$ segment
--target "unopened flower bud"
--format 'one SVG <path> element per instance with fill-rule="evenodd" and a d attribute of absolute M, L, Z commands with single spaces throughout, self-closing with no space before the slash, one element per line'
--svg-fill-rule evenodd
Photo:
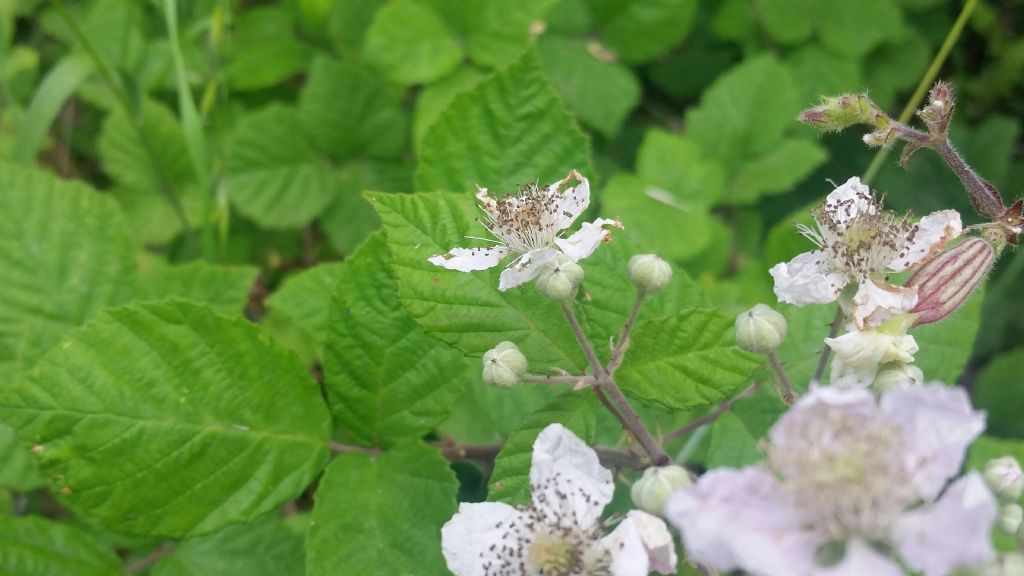
<path fill-rule="evenodd" d="M 1021 469 L 1019 462 L 1011 455 L 990 460 L 985 466 L 984 477 L 987 483 L 998 496 L 1008 501 L 1017 501 L 1024 490 L 1024 473 Z"/>
<path fill-rule="evenodd" d="M 1015 535 L 1024 521 L 1024 511 L 1019 504 L 1011 503 L 1003 506 L 1000 510 L 1000 516 L 998 522 L 1000 530 L 1009 535 Z"/>
<path fill-rule="evenodd" d="M 787 336 L 787 324 L 784 316 L 765 304 L 757 304 L 752 308 L 738 315 L 735 322 L 735 341 L 740 348 L 749 352 L 764 354 L 774 351 L 780 346 Z"/>
<path fill-rule="evenodd" d="M 573 298 L 584 276 L 582 268 L 566 255 L 559 255 L 555 260 L 545 265 L 536 280 L 536 286 L 539 292 L 547 298 L 563 303 Z"/>
<path fill-rule="evenodd" d="M 918 315 L 914 325 L 926 324 L 940 320 L 951 314 L 963 304 L 980 284 L 991 269 L 995 259 L 995 250 L 989 242 L 981 238 L 970 238 L 931 259 L 915 272 L 907 282 L 905 286 L 916 289 L 918 296 L 918 302 L 911 312 Z"/>
<path fill-rule="evenodd" d="M 655 254 L 645 254 L 632 256 L 627 264 L 631 281 L 641 292 L 648 293 L 656 292 L 664 289 L 672 278 L 673 272 L 669 264 Z"/>
<path fill-rule="evenodd" d="M 514 343 L 508 341 L 503 341 L 483 355 L 483 371 L 482 378 L 485 383 L 502 388 L 510 388 L 518 384 L 527 371 L 528 363 L 526 358 Z"/>
<path fill-rule="evenodd" d="M 679 465 L 670 465 L 666 466 L 646 468 L 640 479 L 633 484 L 630 494 L 633 502 L 636 507 L 648 513 L 660 516 L 670 495 L 676 490 L 690 485 L 694 482 L 688 471 Z"/>
<path fill-rule="evenodd" d="M 824 131 L 839 131 L 847 127 L 857 124 L 866 124 L 882 128 L 887 127 L 888 123 L 880 109 L 864 94 L 846 94 L 833 97 L 823 97 L 819 105 L 804 111 L 798 117 L 799 121 L 812 125 Z"/>
<path fill-rule="evenodd" d="M 882 365 L 874 380 L 873 385 L 874 390 L 879 393 L 906 385 L 916 385 L 923 384 L 924 380 L 924 376 L 922 370 L 913 364 L 897 362 Z"/>
<path fill-rule="evenodd" d="M 886 147 L 892 140 L 888 131 L 881 130 L 877 130 L 864 135 L 862 138 L 863 142 L 870 147 Z"/>

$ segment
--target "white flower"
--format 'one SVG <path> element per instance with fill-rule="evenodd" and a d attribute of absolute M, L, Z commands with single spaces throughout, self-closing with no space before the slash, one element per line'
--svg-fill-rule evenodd
<path fill-rule="evenodd" d="M 798 305 L 834 302 L 849 282 L 858 283 L 852 302 L 852 315 L 859 329 L 876 325 L 893 315 L 909 311 L 918 302 L 915 289 L 891 285 L 884 281 L 885 274 L 915 267 L 934 256 L 949 240 L 958 236 L 962 231 L 960 216 L 954 209 L 935 212 L 914 223 L 884 210 L 882 204 L 874 199 L 868 187 L 854 177 L 834 190 L 814 213 L 816 229 L 801 226 L 799 231 L 817 245 L 818 249 L 799 255 L 789 262 L 776 264 L 770 271 L 775 281 L 775 291 L 780 301 Z"/>
<path fill-rule="evenodd" d="M 927 576 L 945 576 L 958 567 L 977 564 L 993 557 L 989 532 L 998 512 L 995 498 L 976 472 L 947 483 L 960 471 L 967 447 L 984 428 L 984 415 L 972 409 L 964 390 L 933 384 L 896 388 L 877 401 L 867 390 L 814 389 L 781 418 L 769 432 L 766 463 L 738 470 L 719 469 L 707 473 L 693 485 L 674 493 L 666 507 L 666 516 L 681 532 L 687 552 L 701 565 L 720 571 L 743 570 L 754 576 L 900 576 L 900 561 Z M 828 558 L 830 552 L 842 555 Z"/>
<path fill-rule="evenodd" d="M 852 327 L 847 333 L 835 338 L 826 338 L 825 342 L 834 351 L 830 380 L 831 385 L 840 388 L 864 388 L 870 386 L 874 380 L 881 364 L 890 363 L 911 364 L 914 360 L 914 355 L 919 349 L 914 337 L 905 333 L 905 327 L 896 327 L 890 330 L 886 328 L 858 331 Z"/>
<path fill-rule="evenodd" d="M 507 256 L 514 254 L 515 258 L 500 275 L 499 289 L 503 291 L 530 281 L 538 275 L 544 264 L 551 261 L 560 254 L 565 254 L 576 262 L 591 255 L 600 243 L 609 240 L 611 232 L 604 226 L 622 227 L 619 221 L 601 218 L 581 225 L 581 229 L 566 238 L 560 237 L 590 205 L 589 181 L 574 170 L 564 178 L 544 188 L 533 185 L 524 187 L 519 193 L 496 199 L 489 196 L 486 188 L 478 188 L 477 196 L 485 216 L 480 221 L 496 239 L 494 246 L 483 248 L 453 248 L 447 254 L 431 256 L 429 262 L 448 269 L 466 272 L 492 268 Z M 563 191 L 561 187 L 571 180 L 576 180 L 578 184 Z"/>
<path fill-rule="evenodd" d="M 645 576 L 652 571 L 674 575 L 677 561 L 671 536 L 662 520 L 644 512 L 633 510 L 610 534 L 604 535 L 600 514 L 612 497 L 614 490 L 611 473 L 601 466 L 596 453 L 570 431 L 558 424 L 551 424 L 539 434 L 534 445 L 530 475 L 532 502 L 530 506 L 518 508 L 502 503 L 462 503 L 458 511 L 442 529 L 442 548 L 449 569 L 457 576 Z"/>

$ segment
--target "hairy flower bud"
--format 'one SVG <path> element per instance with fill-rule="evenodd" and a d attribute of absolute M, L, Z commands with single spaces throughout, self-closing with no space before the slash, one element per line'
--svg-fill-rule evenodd
<path fill-rule="evenodd" d="M 752 308 L 738 315 L 735 322 L 735 337 L 737 345 L 742 349 L 750 352 L 762 354 L 768 353 L 777 349 L 785 339 L 787 332 L 787 324 L 785 318 L 779 313 L 765 304 L 757 304 Z"/>
<path fill-rule="evenodd" d="M 655 254 L 645 254 L 632 256 L 627 264 L 631 281 L 641 292 L 648 293 L 656 292 L 664 289 L 672 278 L 673 272 L 669 264 Z"/>
<path fill-rule="evenodd" d="M 674 491 L 692 484 L 693 480 L 688 471 L 679 465 L 669 465 L 658 467 L 651 467 L 646 469 L 640 479 L 633 484 L 630 494 L 633 502 L 639 509 L 654 515 L 662 515 L 666 503 L 669 497 Z"/>
<path fill-rule="evenodd" d="M 482 378 L 485 383 L 502 388 L 510 388 L 519 383 L 522 376 L 526 374 L 528 363 L 526 358 L 514 343 L 508 341 L 503 341 L 483 355 L 483 371 Z"/>
<path fill-rule="evenodd" d="M 825 131 L 839 131 L 847 127 L 857 124 L 866 124 L 880 128 L 888 128 L 889 122 L 885 115 L 870 99 L 866 94 L 845 94 L 840 96 L 830 97 L 823 97 L 819 105 L 804 111 L 798 116 L 798 120 Z"/>
<path fill-rule="evenodd" d="M 918 302 L 911 312 L 918 315 L 914 325 L 926 324 L 943 319 L 961 306 L 981 283 L 991 269 L 995 259 L 995 250 L 989 242 L 980 238 L 970 238 L 933 258 L 916 271 L 907 282 L 906 286 L 917 290 Z"/>
<path fill-rule="evenodd" d="M 555 260 L 545 265 L 536 280 L 536 286 L 539 292 L 547 298 L 559 302 L 565 302 L 573 298 L 584 276 L 583 269 L 567 256 L 559 255 Z"/>
<path fill-rule="evenodd" d="M 1009 535 L 1015 535 L 1024 521 L 1024 511 L 1019 504 L 1011 503 L 1003 506 L 1000 510 L 1000 516 L 998 522 L 999 529 Z"/>
<path fill-rule="evenodd" d="M 909 385 L 919 385 L 924 383 L 924 376 L 922 370 L 913 364 L 896 362 L 882 365 L 874 380 L 873 385 L 875 391 L 879 393 L 902 386 Z"/>
<path fill-rule="evenodd" d="M 984 478 L 992 489 L 999 497 L 1008 501 L 1017 501 L 1024 490 L 1024 473 L 1021 469 L 1019 462 L 1013 456 L 1006 456 L 990 460 L 985 466 Z"/>

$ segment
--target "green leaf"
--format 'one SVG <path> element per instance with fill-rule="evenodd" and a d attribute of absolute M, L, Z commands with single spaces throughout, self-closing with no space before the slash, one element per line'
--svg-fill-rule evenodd
<path fill-rule="evenodd" d="M 534 53 L 529 51 L 520 61 L 473 88 L 456 96 L 448 108 L 427 132 L 420 147 L 420 156 L 415 178 L 417 190 L 469 191 L 479 184 L 497 192 L 513 191 L 520 185 L 533 181 L 550 182 L 563 177 L 574 168 L 588 175 L 591 170 L 589 143 L 547 80 Z"/>
<path fill-rule="evenodd" d="M 347 163 L 334 173 L 334 200 L 323 215 L 320 221 L 321 227 L 334 249 L 343 254 L 349 254 L 373 231 L 380 227 L 380 221 L 373 208 L 362 195 L 364 191 L 393 192 L 408 191 L 412 189 L 412 166 L 408 164 L 389 163 L 377 161 L 356 161 Z"/>
<path fill-rule="evenodd" d="M 948 384 L 956 383 L 970 360 L 972 349 L 980 328 L 985 289 L 981 286 L 962 307 L 945 319 L 935 323 L 919 327 L 911 331 L 920 348 L 915 355 L 915 363 L 923 372 L 927 380 L 938 380 Z"/>
<path fill-rule="evenodd" d="M 200 261 L 171 266 L 159 261 L 154 261 L 149 264 L 150 268 L 139 275 L 137 290 L 133 299 L 155 301 L 173 299 L 182 299 L 204 304 L 225 315 L 240 315 L 247 304 L 250 292 L 259 272 L 258 268 L 246 266 L 215 265 Z"/>
<path fill-rule="evenodd" d="M 314 53 L 310 46 L 297 38 L 293 29 L 294 24 L 291 12 L 287 6 L 279 5 L 252 6 L 240 11 L 234 22 L 225 72 L 230 88 L 234 91 L 248 91 L 270 88 L 305 70 Z"/>
<path fill-rule="evenodd" d="M 333 158 L 371 157 L 380 158 L 395 157 L 402 153 L 406 145 L 409 119 L 401 104 L 399 94 L 393 92 L 370 71 L 355 65 L 325 58 L 316 58 L 312 64 L 307 81 L 299 97 L 299 110 L 302 122 L 319 148 Z"/>
<path fill-rule="evenodd" d="M 343 454 L 336 458 L 328 468 L 316 492 L 312 523 L 307 538 L 307 576 L 334 576 L 340 574 L 413 574 L 425 576 L 448 574 L 441 552 L 440 528 L 456 511 L 457 482 L 448 464 L 437 451 L 418 443 L 407 443 L 394 448 L 373 459 L 360 454 Z"/>
<path fill-rule="evenodd" d="M 330 313 L 332 300 L 346 265 L 341 263 L 325 263 L 288 277 L 280 288 L 273 293 L 266 301 L 267 308 L 283 312 L 311 336 L 320 347 L 326 343 L 328 332 L 328 320 Z"/>
<path fill-rule="evenodd" d="M 698 5 L 697 0 L 648 0 L 641 2 L 625 0 L 618 0 L 611 2 L 603 2 L 607 5 L 614 5 L 614 12 L 601 20 L 602 38 L 608 45 L 625 62 L 634 64 L 651 60 L 663 54 L 682 41 L 688 33 L 695 19 Z"/>
<path fill-rule="evenodd" d="M 883 41 L 900 35 L 904 27 L 900 9 L 890 0 L 863 0 L 858 2 L 823 2 L 818 27 L 818 36 L 823 46 L 837 53 L 857 58 L 862 57 Z"/>
<path fill-rule="evenodd" d="M 687 211 L 694 211 L 704 209 L 715 203 L 722 193 L 726 178 L 725 172 L 720 165 L 705 158 L 696 144 L 683 136 L 674 135 L 659 129 L 649 129 L 645 135 L 637 156 L 637 175 L 650 185 L 658 188 L 670 194 L 674 205 Z"/>
<path fill-rule="evenodd" d="M 465 387 L 463 360 L 458 352 L 421 331 L 402 307 L 398 297 L 398 288 L 388 269 L 388 252 L 382 234 L 374 234 L 346 261 L 336 285 L 327 337 L 324 371 L 331 409 L 338 423 L 362 442 L 372 446 L 385 445 L 406 437 L 421 437 L 446 418 Z"/>
<path fill-rule="evenodd" d="M 432 82 L 453 71 L 463 59 L 462 47 L 452 36 L 445 24 L 430 8 L 415 0 L 397 0 L 382 7 L 377 13 L 366 34 L 363 52 L 367 62 L 381 70 L 389 80 L 402 85 L 424 84 Z"/>
<path fill-rule="evenodd" d="M 815 15 L 814 11 L 816 0 L 758 0 L 756 6 L 758 14 L 765 29 L 772 38 L 782 44 L 801 44 L 810 38 L 814 31 Z"/>
<path fill-rule="evenodd" d="M 667 408 L 684 410 L 708 405 L 733 395 L 750 382 L 751 373 L 760 365 L 755 356 L 742 351 L 733 343 L 733 319 L 715 310 L 688 309 L 666 318 L 647 321 L 638 325 L 631 338 L 631 346 L 617 375 L 620 384 L 625 392 L 646 401 L 659 404 Z"/>
<path fill-rule="evenodd" d="M 724 413 L 716 420 L 711 429 L 711 437 L 705 465 L 708 469 L 722 467 L 737 468 L 757 463 L 764 458 L 758 447 L 757 439 L 746 426 L 739 416 L 731 413 Z"/>
<path fill-rule="evenodd" d="M 708 246 L 711 239 L 711 217 L 701 205 L 688 205 L 686 200 L 676 201 L 676 197 L 657 186 L 648 186 L 640 178 L 627 174 L 617 174 L 608 182 L 601 195 L 603 214 L 622 220 L 625 229 L 617 233 L 628 239 L 633 245 L 643 247 L 643 252 L 654 252 L 666 259 L 676 262 L 696 256 Z M 671 205 L 664 200 L 671 200 Z"/>
<path fill-rule="evenodd" d="M 537 435 L 548 425 L 556 422 L 565 426 L 586 442 L 592 441 L 595 434 L 596 420 L 593 396 L 586 392 L 575 392 L 561 395 L 550 403 L 528 417 L 517 431 L 510 435 L 496 458 L 489 485 L 488 500 L 504 502 L 512 504 L 527 504 L 530 500 L 529 470 L 531 465 L 533 448 Z"/>
<path fill-rule="evenodd" d="M 1021 363 L 1024 358 L 1024 349 L 1018 348 L 1016 350 L 997 356 L 987 365 L 978 376 L 973 391 L 973 399 L 976 407 L 988 411 L 987 432 L 996 436 L 1024 437 L 1024 423 L 1019 415 L 1024 412 L 1024 395 L 1018 383 Z"/>
<path fill-rule="evenodd" d="M 479 65 L 493 67 L 502 67 L 516 61 L 531 44 L 536 35 L 537 22 L 543 23 L 556 0 L 521 0 L 511 3 L 504 0 L 472 0 L 459 5 L 465 15 L 466 27 L 461 31 L 465 37 L 467 53 L 472 60 Z M 434 0 L 434 4 L 450 2 L 452 0 Z"/>
<path fill-rule="evenodd" d="M 0 574 L 23 576 L 112 576 L 121 574 L 121 563 L 114 550 L 94 536 L 70 525 L 59 523 L 44 518 L 31 516 L 12 518 L 0 517 Z"/>
<path fill-rule="evenodd" d="M 333 47 L 337 53 L 349 59 L 357 59 L 363 47 L 366 33 L 379 9 L 386 4 L 386 0 L 335 0 L 328 15 L 327 24 L 329 38 Z"/>
<path fill-rule="evenodd" d="M 42 148 L 46 136 L 68 98 L 72 95 L 82 82 L 89 78 L 94 69 L 92 61 L 81 55 L 68 55 L 61 60 L 50 69 L 36 91 L 26 113 L 22 117 L 17 129 L 18 133 L 11 156 L 12 160 L 23 163 L 31 163 Z"/>
<path fill-rule="evenodd" d="M 0 423 L 0 463 L 4 463 L 0 469 L 0 488 L 5 488 L 21 492 L 27 492 L 35 489 L 45 484 L 45 479 L 41 476 L 35 461 L 29 457 L 29 453 L 16 435 L 13 429 L 4 424 Z"/>
<path fill-rule="evenodd" d="M 5 164 L 0 171 L 0 214 L 10 215 L 0 220 L 0 267 L 3 271 L 3 280 L 0 284 L 0 361 L 16 361 L 26 368 L 42 353 L 55 344 L 68 329 L 82 324 L 100 308 L 123 301 L 131 289 L 134 251 L 125 219 L 113 200 L 79 183 L 64 181 L 53 175 L 34 169 Z"/>
<path fill-rule="evenodd" d="M 537 53 L 547 75 L 570 109 L 579 116 L 580 121 L 609 138 L 615 136 L 630 113 L 639 103 L 641 95 L 640 83 L 629 68 L 618 63 L 601 60 L 589 51 L 582 40 L 573 40 L 546 35 L 538 40 Z"/>
<path fill-rule="evenodd" d="M 43 357 L 22 384 L 0 397 L 0 416 L 37 448 L 42 470 L 69 507 L 121 532 L 174 537 L 197 535 L 257 517 L 297 495 L 308 486 L 327 460 L 330 422 L 318 388 L 296 356 L 272 346 L 258 328 L 244 320 L 223 317 L 202 306 L 184 302 L 132 305 L 108 310 Z"/>
<path fill-rule="evenodd" d="M 775 195 L 788 192 L 827 160 L 827 151 L 815 142 L 799 138 L 785 138 L 772 150 L 744 165 L 733 177 L 729 199 L 731 203 L 751 203 L 764 195 Z"/>
<path fill-rule="evenodd" d="M 306 572 L 303 536 L 291 530 L 279 516 L 267 515 L 250 523 L 231 526 L 215 533 L 181 542 L 173 551 L 156 562 L 150 572 L 151 576 L 301 576 Z"/>
<path fill-rule="evenodd" d="M 811 305 L 799 307 L 781 303 L 776 309 L 787 319 L 787 337 L 777 352 L 782 361 L 788 377 L 796 390 L 801 393 L 806 390 L 815 371 L 837 309 L 838 304 L 824 305 Z M 822 377 L 823 382 L 828 382 L 829 374 L 826 370 Z"/>
<path fill-rule="evenodd" d="M 423 139 L 430 128 L 450 105 L 452 101 L 457 95 L 474 87 L 489 75 L 474 66 L 464 66 L 459 68 L 452 74 L 423 88 L 416 100 L 416 107 L 414 121 L 414 143 L 417 150 L 421 148 Z"/>
<path fill-rule="evenodd" d="M 330 169 L 325 161 L 316 153 L 310 140 L 302 129 L 299 115 L 294 109 L 278 105 L 273 105 L 244 118 L 234 130 L 227 144 L 225 185 L 233 205 L 244 215 L 265 227 L 275 229 L 299 228 L 307 224 L 322 213 L 333 200 Z"/>
<path fill-rule="evenodd" d="M 791 73 L 797 88 L 798 100 L 806 106 L 816 103 L 821 96 L 863 91 L 864 86 L 871 86 L 872 97 L 875 92 L 874 85 L 870 83 L 864 84 L 859 61 L 831 53 L 816 45 L 811 44 L 796 50 L 786 58 L 785 63 Z"/>

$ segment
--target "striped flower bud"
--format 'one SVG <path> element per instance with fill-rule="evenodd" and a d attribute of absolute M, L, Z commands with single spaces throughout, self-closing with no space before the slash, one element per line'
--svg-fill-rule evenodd
<path fill-rule="evenodd" d="M 923 325 L 943 319 L 961 306 L 981 283 L 993 265 L 995 258 L 995 250 L 989 242 L 980 238 L 969 238 L 958 245 L 940 254 L 923 265 L 908 281 L 906 286 L 917 290 L 918 302 L 911 312 L 918 315 L 915 325 Z"/>

